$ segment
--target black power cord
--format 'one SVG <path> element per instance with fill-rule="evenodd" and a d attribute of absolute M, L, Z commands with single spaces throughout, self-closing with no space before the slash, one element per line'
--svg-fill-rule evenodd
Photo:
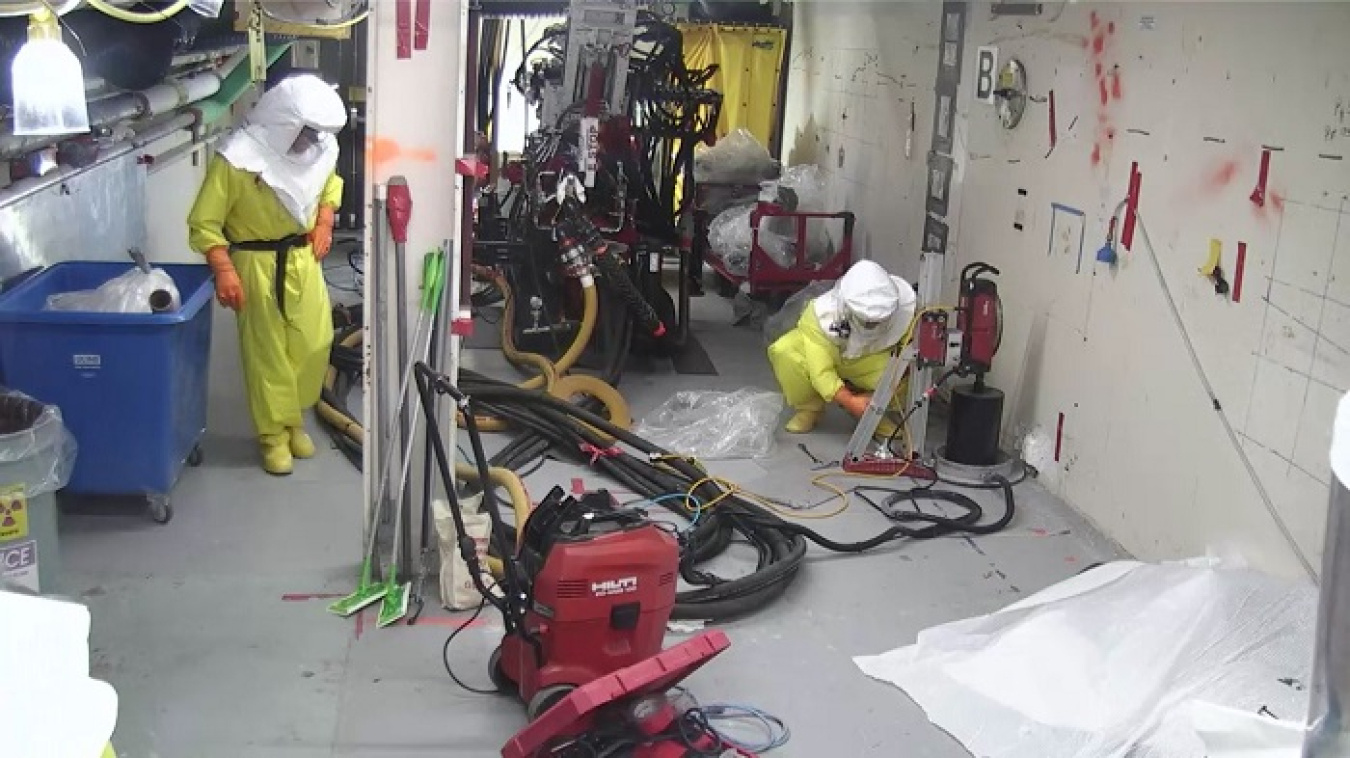
<path fill-rule="evenodd" d="M 477 688 L 467 684 L 460 679 L 453 670 L 449 657 L 450 646 L 457 637 L 463 632 L 474 625 L 487 605 L 487 601 L 485 597 L 479 604 L 469 619 L 455 629 L 446 639 L 442 651 L 442 661 L 446 672 L 452 680 L 461 688 L 475 695 L 494 696 L 501 694 L 495 687 L 489 690 Z"/>

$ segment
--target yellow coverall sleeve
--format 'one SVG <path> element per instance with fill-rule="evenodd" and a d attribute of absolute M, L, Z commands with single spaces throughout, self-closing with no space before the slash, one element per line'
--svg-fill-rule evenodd
<path fill-rule="evenodd" d="M 319 205 L 329 207 L 335 210 L 341 207 L 342 199 L 344 188 L 344 180 L 334 172 L 329 178 L 320 196 Z"/>
<path fill-rule="evenodd" d="M 841 356 L 817 324 L 813 304 L 808 304 L 795 328 L 771 345 L 768 352 L 771 365 L 790 407 L 800 410 L 817 408 L 832 400 L 845 383 L 839 372 Z"/>
<path fill-rule="evenodd" d="M 224 232 L 225 222 L 234 204 L 234 198 L 231 189 L 231 170 L 229 164 L 218 155 L 212 158 L 208 166 L 206 177 L 201 186 L 188 218 L 189 235 L 188 242 L 193 251 L 202 254 L 215 247 L 228 246 L 229 242 Z"/>

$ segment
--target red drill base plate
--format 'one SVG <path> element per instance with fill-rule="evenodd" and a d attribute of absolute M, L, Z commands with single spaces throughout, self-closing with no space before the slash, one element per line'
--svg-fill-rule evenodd
<path fill-rule="evenodd" d="M 904 475 L 920 479 L 936 479 L 935 474 L 932 469 L 914 460 L 908 460 L 901 458 L 874 458 L 869 456 L 859 459 L 845 459 L 840 467 L 846 473 L 873 476 L 891 476 Z"/>
<path fill-rule="evenodd" d="M 620 700 L 665 692 L 731 645 L 729 639 L 722 631 L 706 632 L 645 660 L 579 687 L 508 741 L 501 750 L 502 758 L 530 758 L 556 738 L 580 734 L 589 728 L 592 715 L 599 709 Z"/>

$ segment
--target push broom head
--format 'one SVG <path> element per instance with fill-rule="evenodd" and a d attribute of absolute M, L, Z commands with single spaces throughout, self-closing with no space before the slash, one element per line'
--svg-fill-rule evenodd
<path fill-rule="evenodd" d="M 390 589 L 388 585 L 382 584 L 363 585 L 354 592 L 332 603 L 328 608 L 330 612 L 340 616 L 347 617 L 352 615 L 380 600 L 385 598 Z M 406 598 L 404 603 L 406 607 Z"/>
<path fill-rule="evenodd" d="M 409 586 L 405 584 L 390 584 L 384 595 L 377 622 L 377 626 L 382 628 L 396 623 L 406 615 L 409 601 Z"/>

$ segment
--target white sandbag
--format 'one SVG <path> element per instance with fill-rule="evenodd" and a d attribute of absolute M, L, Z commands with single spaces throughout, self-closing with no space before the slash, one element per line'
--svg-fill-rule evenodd
<path fill-rule="evenodd" d="M 459 550 L 457 530 L 447 501 L 435 498 L 432 503 L 434 520 L 438 536 L 440 560 L 439 584 L 443 607 L 452 610 L 470 610 L 476 608 L 483 599 L 474 583 L 472 575 Z M 466 533 L 474 539 L 479 562 L 483 569 L 482 577 L 486 586 L 492 586 L 495 580 L 486 572 L 486 561 L 491 531 L 491 520 L 487 514 L 478 512 L 481 506 L 482 493 L 459 497 Z"/>

